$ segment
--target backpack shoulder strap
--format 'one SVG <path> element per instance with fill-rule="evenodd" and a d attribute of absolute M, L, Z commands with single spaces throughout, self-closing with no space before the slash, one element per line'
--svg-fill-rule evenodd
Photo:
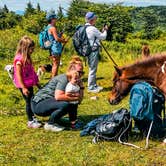
<path fill-rule="evenodd" d="M 85 29 L 84 27 L 85 32 L 87 28 L 91 26 L 91 27 L 95 27 L 92 25 L 84 25 Z M 95 36 L 93 43 L 93 47 L 94 45 L 94 44 L 96 41 L 97 37 Z"/>
<path fill-rule="evenodd" d="M 47 25 L 44 29 L 47 31 L 53 26 L 51 25 Z"/>
<path fill-rule="evenodd" d="M 92 25 L 84 25 L 84 29 L 87 29 L 89 27 L 95 27 Z"/>

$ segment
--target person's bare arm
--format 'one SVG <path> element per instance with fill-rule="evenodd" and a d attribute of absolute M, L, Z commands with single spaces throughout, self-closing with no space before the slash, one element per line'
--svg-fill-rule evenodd
<path fill-rule="evenodd" d="M 22 79 L 22 73 L 21 64 L 17 64 L 16 67 L 16 76 L 21 87 L 24 95 L 28 96 L 29 92 L 27 88 L 25 86 Z"/>
<path fill-rule="evenodd" d="M 80 94 L 79 103 L 81 103 L 83 99 L 84 95 L 84 86 L 82 81 L 81 79 L 79 83 L 80 89 Z"/>
<path fill-rule="evenodd" d="M 84 89 L 83 86 L 80 90 L 80 93 L 79 104 L 82 102 L 84 95 Z"/>
<path fill-rule="evenodd" d="M 78 101 L 80 97 L 80 95 L 71 94 L 71 96 L 66 94 L 65 93 L 64 91 L 60 90 L 55 90 L 55 99 L 58 101 Z"/>
<path fill-rule="evenodd" d="M 76 97 L 79 97 L 81 95 L 77 92 L 65 92 L 66 95 L 70 97 L 74 97 L 72 96 Z"/>
<path fill-rule="evenodd" d="M 56 41 L 64 43 L 67 41 L 63 38 L 58 37 L 57 31 L 55 27 L 51 27 L 49 30 L 49 31 L 54 37 Z"/>

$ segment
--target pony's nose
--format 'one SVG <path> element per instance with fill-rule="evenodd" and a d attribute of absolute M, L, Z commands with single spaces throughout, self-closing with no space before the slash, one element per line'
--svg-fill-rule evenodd
<path fill-rule="evenodd" d="M 111 105 L 115 105 L 119 103 L 119 102 L 115 100 L 109 100 L 111 99 L 108 100 Z"/>

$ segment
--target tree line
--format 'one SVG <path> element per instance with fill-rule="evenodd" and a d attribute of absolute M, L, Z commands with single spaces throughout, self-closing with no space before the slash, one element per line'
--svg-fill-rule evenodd
<path fill-rule="evenodd" d="M 75 27 L 79 24 L 84 24 L 85 21 L 84 16 L 87 11 L 93 11 L 97 14 L 98 18 L 97 25 L 98 28 L 102 28 L 104 24 L 108 24 L 109 28 L 108 33 L 107 40 L 112 41 L 125 42 L 127 35 L 132 33 L 143 39 L 154 39 L 159 38 L 161 34 L 165 33 L 166 25 L 166 7 L 164 6 L 137 7 L 127 7 L 120 3 L 115 5 L 101 4 L 97 4 L 92 2 L 81 0 L 73 0 L 70 5 L 69 9 L 66 10 L 59 6 L 57 13 L 59 20 L 57 24 L 58 28 L 63 31 L 68 35 L 72 35 L 75 31 Z M 47 24 L 45 19 L 46 11 L 41 10 L 39 2 L 35 8 L 30 1 L 28 2 L 26 7 L 24 11 L 24 15 L 19 15 L 12 11 L 11 12 L 5 4 L 3 8 L 0 8 L 0 30 L 8 29 L 12 28 L 16 26 L 20 26 L 24 30 L 34 34 L 38 34 L 43 28 Z"/>

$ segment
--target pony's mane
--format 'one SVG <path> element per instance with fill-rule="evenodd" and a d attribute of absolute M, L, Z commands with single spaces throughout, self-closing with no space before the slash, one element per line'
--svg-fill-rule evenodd
<path fill-rule="evenodd" d="M 136 62 L 133 64 L 122 67 L 122 69 L 125 68 L 140 67 L 149 66 L 153 65 L 158 62 L 159 63 L 161 63 L 163 60 L 166 61 L 166 54 L 155 54 L 155 55 L 150 57 L 143 60 L 140 60 Z"/>

